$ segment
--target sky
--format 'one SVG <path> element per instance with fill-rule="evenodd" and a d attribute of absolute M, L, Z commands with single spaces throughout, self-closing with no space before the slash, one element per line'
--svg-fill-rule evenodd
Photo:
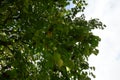
<path fill-rule="evenodd" d="M 120 80 L 120 36 L 119 38 L 120 32 L 120 0 L 86 0 L 87 3 L 88 1 L 88 5 L 85 10 L 85 14 L 87 19 L 94 18 L 99 18 L 103 23 L 107 25 L 107 27 L 103 30 L 97 30 L 93 31 L 95 35 L 96 35 L 100 36 L 101 40 L 101 41 L 98 48 L 99 50 L 99 54 L 97 56 L 91 55 L 89 61 L 90 65 L 97 67 L 96 68 L 96 69 L 94 73 L 96 76 L 96 78 L 91 80 Z"/>

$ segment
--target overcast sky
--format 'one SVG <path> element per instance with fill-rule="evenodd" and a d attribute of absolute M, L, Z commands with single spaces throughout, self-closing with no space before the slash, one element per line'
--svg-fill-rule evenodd
<path fill-rule="evenodd" d="M 87 19 L 94 18 L 98 18 L 104 23 L 107 25 L 107 26 L 108 27 L 103 30 L 98 30 L 94 31 L 95 34 L 100 36 L 102 40 L 101 41 L 99 45 L 99 55 L 95 56 L 91 56 L 90 59 L 90 64 L 95 66 L 96 67 L 96 71 L 94 72 L 96 76 L 96 78 L 91 80 L 120 80 L 120 0 L 88 0 L 87 3 L 88 1 L 88 6 L 86 8 L 85 12 Z"/>

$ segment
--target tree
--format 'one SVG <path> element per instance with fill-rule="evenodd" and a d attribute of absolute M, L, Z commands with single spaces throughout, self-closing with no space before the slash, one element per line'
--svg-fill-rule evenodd
<path fill-rule="evenodd" d="M 98 29 L 102 29 L 106 26 L 101 22 L 100 23 L 99 19 L 94 19 L 86 20 L 84 15 L 83 13 L 80 17 L 76 17 L 77 12 L 83 12 L 87 3 L 83 0 L 28 0 L 1 0 L 0 3 L 0 79 L 3 80 L 58 80 L 90 80 L 90 76 L 96 77 L 95 76 L 92 72 L 95 68 L 90 66 L 89 67 L 88 59 L 91 54 L 93 54 L 97 55 L 98 51 L 97 47 L 100 40 L 99 36 L 94 35 L 91 30 Z M 72 8 L 68 9 L 66 7 L 71 4 L 70 3 L 76 5 Z"/>

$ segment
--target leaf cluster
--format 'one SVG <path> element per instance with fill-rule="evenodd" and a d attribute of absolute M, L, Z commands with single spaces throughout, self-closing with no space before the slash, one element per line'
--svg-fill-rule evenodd
<path fill-rule="evenodd" d="M 55 80 L 53 79 L 60 80 L 90 80 L 90 76 L 96 77 L 95 76 L 91 71 L 91 70 L 95 70 L 95 68 L 90 66 L 89 67 L 88 59 L 91 54 L 93 54 L 97 55 L 99 51 L 98 51 L 97 47 L 100 40 L 99 36 L 94 35 L 92 32 L 93 29 L 102 29 L 106 26 L 105 25 L 97 19 L 86 20 L 84 15 L 83 13 L 80 17 L 76 17 L 77 12 L 83 12 L 87 3 L 83 0 L 29 0 L 1 0 L 0 3 L 0 79 L 5 80 L 19 80 L 32 80 Z M 70 5 L 71 1 L 75 6 L 74 7 L 70 9 L 66 9 L 66 6 Z"/>

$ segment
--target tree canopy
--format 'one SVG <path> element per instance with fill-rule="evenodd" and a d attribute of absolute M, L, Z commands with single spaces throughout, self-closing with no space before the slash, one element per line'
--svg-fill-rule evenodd
<path fill-rule="evenodd" d="M 97 29 L 104 29 L 105 25 L 98 19 L 94 19 L 86 20 L 84 14 L 82 14 L 78 17 L 76 17 L 77 12 L 78 13 L 82 13 L 84 11 L 85 7 L 87 4 L 85 0 L 0 0 L 0 79 L 3 80 L 90 80 L 90 76 L 96 77 L 95 76 L 91 71 L 96 69 L 92 66 L 89 66 L 88 59 L 91 54 L 93 54 L 97 55 L 99 51 L 98 51 L 97 47 L 100 40 L 99 36 L 94 35 L 92 31 L 92 30 Z M 71 4 L 75 5 L 71 8 L 66 7 L 71 5 Z"/>

